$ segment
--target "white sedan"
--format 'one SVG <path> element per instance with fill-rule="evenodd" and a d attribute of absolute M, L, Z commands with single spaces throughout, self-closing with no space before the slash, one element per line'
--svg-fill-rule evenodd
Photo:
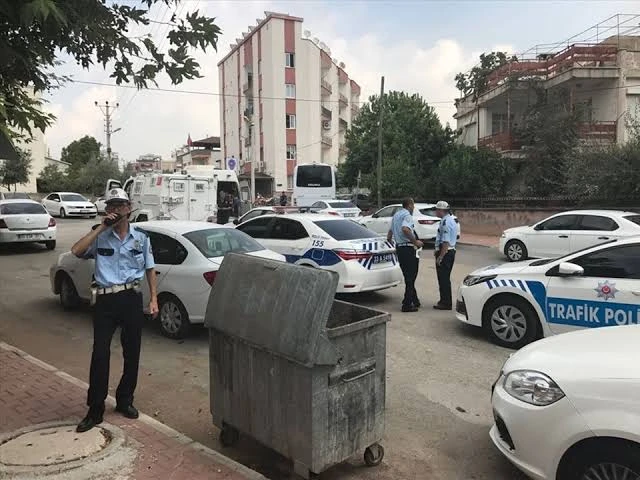
<path fill-rule="evenodd" d="M 285 262 L 284 256 L 266 249 L 250 237 L 232 228 L 201 222 L 175 221 L 150 221 L 137 223 L 131 227 L 144 231 L 149 235 L 156 265 L 160 328 L 163 334 L 171 338 L 182 338 L 188 335 L 192 324 L 203 323 L 211 286 L 225 254 L 229 252 L 238 252 Z M 75 257 L 70 251 L 61 255 L 50 271 L 52 293 L 59 295 L 62 306 L 67 309 L 76 307 L 79 303 L 91 299 L 90 286 L 95 266 L 93 259 L 85 260 Z M 145 278 L 143 284 L 144 305 L 148 304 L 149 292 Z"/>
<path fill-rule="evenodd" d="M 104 198 L 105 197 L 100 197 L 95 200 L 94 204 L 96 208 L 98 214 L 103 215 L 107 214 L 106 213 L 106 202 Z"/>
<path fill-rule="evenodd" d="M 318 213 L 346 217 L 346 218 L 357 217 L 361 214 L 361 210 L 354 204 L 350 201 L 340 200 L 324 200 L 322 201 L 318 201 L 314 203 L 309 207 L 309 211 L 313 213 Z"/>
<path fill-rule="evenodd" d="M 640 214 L 631 212 L 607 210 L 574 210 L 554 215 L 531 226 L 524 226 L 511 228 L 504 231 L 500 240 L 500 251 L 504 253 L 509 261 L 521 261 L 530 258 L 542 258 L 565 255 L 571 252 L 599 244 L 612 239 L 640 235 Z"/>
<path fill-rule="evenodd" d="M 534 480 L 640 480 L 640 351 L 640 325 L 604 329 L 600 331 L 580 331 L 535 342 L 512 355 L 503 366 L 492 392 L 492 403 L 495 422 L 490 431 L 491 439 L 504 456 Z"/>
<path fill-rule="evenodd" d="M 339 275 L 338 293 L 352 293 L 379 290 L 399 285 L 402 275 L 394 248 L 382 237 L 351 220 L 336 216 L 316 214 L 298 214 L 264 215 L 241 224 L 236 228 L 253 237 L 267 248 L 283 254 L 289 263 L 334 271 Z"/>
<path fill-rule="evenodd" d="M 51 215 L 62 218 L 74 216 L 88 216 L 94 219 L 98 213 L 96 206 L 83 196 L 79 194 L 70 192 L 55 192 L 48 195 L 42 200 L 42 204 Z"/>
<path fill-rule="evenodd" d="M 416 203 L 413 214 L 416 232 L 420 240 L 430 242 L 434 242 L 441 219 L 436 216 L 435 204 L 423 203 Z M 394 204 L 385 207 L 372 214 L 371 216 L 362 217 L 358 219 L 359 223 L 372 230 L 382 235 L 386 235 L 390 228 L 393 215 L 402 208 L 402 204 Z M 453 216 L 458 226 L 458 238 L 460 238 L 461 232 L 460 224 L 457 217 Z"/>
<path fill-rule="evenodd" d="M 32 200 L 0 200 L 0 243 L 36 242 L 43 243 L 50 250 L 55 249 L 57 229 L 55 219 L 50 216 L 41 204 Z"/>
<path fill-rule="evenodd" d="M 484 328 L 492 341 L 499 345 L 514 348 L 519 348 L 539 338 L 583 328 L 593 328 L 640 323 L 640 237 L 613 241 L 573 253 L 564 257 L 491 266 L 476 270 L 466 277 L 459 288 L 456 306 L 456 317 L 464 323 Z"/>

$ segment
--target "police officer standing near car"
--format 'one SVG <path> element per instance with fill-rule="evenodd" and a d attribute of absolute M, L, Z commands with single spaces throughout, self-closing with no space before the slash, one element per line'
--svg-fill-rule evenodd
<path fill-rule="evenodd" d="M 402 204 L 402 208 L 395 213 L 392 219 L 391 228 L 387 235 L 387 240 L 395 244 L 397 254 L 401 270 L 403 274 L 405 285 L 405 291 L 402 306 L 402 312 L 416 312 L 420 306 L 420 304 L 415 287 L 415 282 L 417 277 L 419 264 L 419 254 L 423 244 L 417 237 L 413 216 L 414 204 L 414 200 L 410 198 L 406 198 Z"/>
<path fill-rule="evenodd" d="M 128 196 L 124 190 L 117 188 L 109 191 L 106 200 L 106 215 L 101 224 L 73 245 L 71 250 L 74 255 L 84 259 L 95 258 L 94 282 L 92 286 L 92 303 L 94 307 L 93 329 L 94 333 L 87 404 L 89 408 L 87 415 L 77 426 L 77 432 L 85 432 L 102 422 L 108 390 L 111 340 L 117 327 L 121 329 L 121 340 L 124 362 L 123 373 L 116 391 L 116 410 L 128 418 L 138 418 L 138 411 L 133 405 L 134 391 L 137 384 L 142 328 L 144 321 L 143 303 L 140 283 L 145 275 L 150 291 L 149 313 L 155 317 L 158 313 L 155 265 L 149 237 L 129 223 L 131 208 Z"/>
<path fill-rule="evenodd" d="M 444 201 L 439 201 L 436 205 L 436 215 L 441 219 L 439 227 L 436 235 L 434 255 L 436 260 L 436 269 L 440 295 L 440 299 L 433 309 L 441 310 L 452 310 L 452 293 L 450 276 L 455 260 L 457 236 L 457 225 L 453 217 L 450 212 L 450 207 L 448 203 Z"/>

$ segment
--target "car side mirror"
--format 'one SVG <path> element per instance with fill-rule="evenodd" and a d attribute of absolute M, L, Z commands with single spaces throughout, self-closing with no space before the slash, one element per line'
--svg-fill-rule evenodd
<path fill-rule="evenodd" d="M 234 225 L 238 225 L 239 223 L 239 219 L 234 219 L 233 223 Z"/>
<path fill-rule="evenodd" d="M 379 217 L 378 214 L 374 213 L 372 216 L 373 219 L 374 217 L 374 219 Z"/>
<path fill-rule="evenodd" d="M 581 266 L 568 262 L 561 262 L 558 267 L 558 271 L 557 275 L 563 277 L 572 277 L 581 276 L 584 274 L 584 270 Z"/>
<path fill-rule="evenodd" d="M 538 231 L 542 230 L 542 225 L 540 224 L 536 225 L 532 228 L 536 231 Z"/>

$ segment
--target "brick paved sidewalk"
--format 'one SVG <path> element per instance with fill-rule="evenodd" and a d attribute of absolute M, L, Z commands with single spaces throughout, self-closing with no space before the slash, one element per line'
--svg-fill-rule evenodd
<path fill-rule="evenodd" d="M 78 423 L 85 414 L 86 384 L 46 364 L 7 344 L 0 342 L 0 435 L 39 423 L 66 420 Z M 131 478 L 136 480 L 153 479 L 186 479 L 235 480 L 266 479 L 263 476 L 200 444 L 147 416 L 142 414 L 138 420 L 130 420 L 113 412 L 114 398 L 108 397 L 104 421 L 120 428 L 139 446 Z"/>
<path fill-rule="evenodd" d="M 493 248 L 498 248 L 499 244 L 499 237 L 495 236 L 480 235 L 472 234 L 465 233 L 463 232 L 460 239 L 458 243 L 462 245 L 468 245 L 483 246 Z"/>

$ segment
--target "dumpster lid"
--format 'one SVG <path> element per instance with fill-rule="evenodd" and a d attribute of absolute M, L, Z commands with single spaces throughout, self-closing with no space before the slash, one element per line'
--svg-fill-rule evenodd
<path fill-rule="evenodd" d="M 228 253 L 225 257 L 218 272 L 210 295 L 205 318 L 205 326 L 238 338 L 305 365 L 332 365 L 338 362 L 338 354 L 327 336 L 326 327 L 338 283 L 338 275 L 334 272 L 295 265 L 245 254 Z"/>

